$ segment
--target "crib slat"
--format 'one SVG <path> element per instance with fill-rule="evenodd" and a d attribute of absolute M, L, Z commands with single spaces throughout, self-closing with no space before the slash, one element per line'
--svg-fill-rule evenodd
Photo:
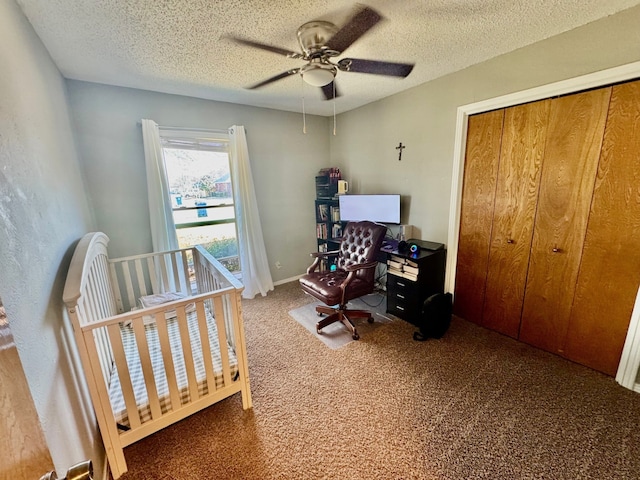
<path fill-rule="evenodd" d="M 181 250 L 182 258 L 182 262 L 184 278 L 184 286 L 183 293 L 189 296 L 192 295 L 191 286 L 188 267 L 188 261 L 187 250 Z"/>
<path fill-rule="evenodd" d="M 139 352 L 141 365 L 145 382 L 152 419 L 158 419 L 162 415 L 150 354 L 143 320 L 135 318 L 132 323 L 135 337 Z"/>
<path fill-rule="evenodd" d="M 181 291 L 180 288 L 180 276 L 179 272 L 178 265 L 179 254 L 175 252 L 174 253 L 170 255 L 173 270 L 174 290 L 175 291 Z"/>
<path fill-rule="evenodd" d="M 159 259 L 160 263 L 161 272 L 163 285 L 163 290 L 158 293 L 163 293 L 171 290 L 171 287 L 169 281 L 167 263 L 166 256 L 167 255 L 163 254 L 157 257 Z"/>
<path fill-rule="evenodd" d="M 176 310 L 181 341 L 185 367 L 186 370 L 190 395 L 190 401 L 194 401 L 199 398 L 198 388 L 197 383 L 193 359 L 193 355 L 192 350 L 184 306 L 178 306 Z"/>
<path fill-rule="evenodd" d="M 216 296 L 214 299 L 214 317 L 216 322 L 218 334 L 220 355 L 223 367 L 224 386 L 228 386 L 231 384 L 230 367 L 228 350 L 227 345 L 227 338 L 222 301 L 221 296 Z"/>
<path fill-rule="evenodd" d="M 123 313 L 124 311 L 123 299 L 122 299 L 120 282 L 118 280 L 116 264 L 110 261 L 109 262 L 109 266 L 111 282 L 114 287 L 114 289 L 116 300 L 116 307 L 118 313 Z"/>
<path fill-rule="evenodd" d="M 229 295 L 224 295 L 223 300 L 224 315 L 226 330 L 228 333 L 229 337 L 228 339 L 231 345 L 235 347 L 236 343 L 236 328 L 233 322 L 234 318 L 234 313 L 232 309 L 232 297 L 229 293 Z"/>
<path fill-rule="evenodd" d="M 87 296 L 85 305 L 86 305 L 87 321 L 83 322 L 86 324 L 93 323 L 95 320 L 100 318 L 98 308 L 97 302 L 95 301 L 96 297 L 94 289 L 94 284 L 92 280 L 92 271 L 90 270 L 88 274 L 87 279 L 85 294 Z"/>
<path fill-rule="evenodd" d="M 175 372 L 175 367 L 173 359 L 168 330 L 166 321 L 162 321 L 164 314 L 163 312 L 158 312 L 155 316 L 163 360 L 171 401 L 172 410 L 175 411 L 181 406 L 181 400 Z"/>
<path fill-rule="evenodd" d="M 94 318 L 102 318 L 104 310 L 103 309 L 103 299 L 99 293 L 97 284 L 98 284 L 96 277 L 95 264 L 93 264 L 89 270 L 87 280 L 87 293 L 89 297 L 89 300 L 93 308 Z"/>
<path fill-rule="evenodd" d="M 141 259 L 136 259 L 134 262 L 136 274 L 137 285 L 139 289 L 140 296 L 146 296 L 147 294 L 146 284 Z"/>
<path fill-rule="evenodd" d="M 121 337 L 119 324 L 112 324 L 107 327 L 117 369 L 117 374 L 119 378 L 131 428 L 135 429 L 141 425 L 141 423 L 134 392 L 132 384 Z"/>
<path fill-rule="evenodd" d="M 160 290 L 158 288 L 158 279 L 155 267 L 154 256 L 148 256 L 147 259 L 147 266 L 149 273 L 150 281 L 151 283 L 152 293 L 160 293 Z"/>
<path fill-rule="evenodd" d="M 113 296 L 113 293 L 109 287 L 109 283 L 110 279 L 109 276 L 107 260 L 105 256 L 100 256 L 97 266 L 98 271 L 100 296 L 104 298 L 105 309 L 104 314 L 105 317 L 113 315 L 117 312 Z"/>
<path fill-rule="evenodd" d="M 198 300 L 196 303 L 196 308 L 198 324 L 202 350 L 202 354 L 206 375 L 208 390 L 209 394 L 216 390 L 216 386 L 215 377 L 211 353 L 211 348 L 209 339 L 209 335 L 204 305 L 204 301 Z"/>
<path fill-rule="evenodd" d="M 128 300 L 128 309 L 136 305 L 136 301 L 132 283 L 131 280 L 131 276 L 128 262 L 123 262 L 122 265 L 124 281 L 125 281 L 126 288 Z"/>

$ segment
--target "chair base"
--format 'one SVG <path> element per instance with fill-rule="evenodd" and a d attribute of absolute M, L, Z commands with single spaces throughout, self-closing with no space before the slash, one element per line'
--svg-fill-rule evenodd
<path fill-rule="evenodd" d="M 316 312 L 320 315 L 326 314 L 329 315 L 316 323 L 316 333 L 321 334 L 322 328 L 334 323 L 339 322 L 343 323 L 351 332 L 353 340 L 357 340 L 360 338 L 352 319 L 361 318 L 367 318 L 369 323 L 373 323 L 373 318 L 370 312 L 363 310 L 353 310 L 347 309 L 342 305 L 336 308 L 320 305 L 316 307 Z"/>

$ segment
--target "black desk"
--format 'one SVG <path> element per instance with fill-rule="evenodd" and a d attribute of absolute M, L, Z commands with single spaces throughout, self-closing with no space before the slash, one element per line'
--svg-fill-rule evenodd
<path fill-rule="evenodd" d="M 418 240 L 409 240 L 419 245 L 435 249 L 421 248 L 419 252 L 413 254 L 409 252 L 399 252 L 396 245 L 385 245 L 381 249 L 387 256 L 387 274 L 386 278 L 387 298 L 387 312 L 399 317 L 415 325 L 419 324 L 419 319 L 423 303 L 430 296 L 436 293 L 444 293 L 444 280 L 445 274 L 446 252 L 444 245 L 431 242 L 422 242 Z"/>

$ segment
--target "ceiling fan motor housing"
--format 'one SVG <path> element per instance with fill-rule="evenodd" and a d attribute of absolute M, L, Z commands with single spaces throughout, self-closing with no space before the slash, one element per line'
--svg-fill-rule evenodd
<path fill-rule="evenodd" d="M 322 56 L 335 56 L 341 53 L 328 50 L 326 46 L 328 41 L 339 29 L 333 24 L 326 21 L 312 21 L 306 23 L 299 27 L 297 35 L 300 46 L 305 55 L 305 59 L 309 60 L 315 57 Z"/>

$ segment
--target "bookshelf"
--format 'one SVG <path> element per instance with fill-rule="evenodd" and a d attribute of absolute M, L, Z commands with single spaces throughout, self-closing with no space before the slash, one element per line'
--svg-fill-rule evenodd
<path fill-rule="evenodd" d="M 315 205 L 316 227 L 317 248 L 319 252 L 336 251 L 339 247 L 342 235 L 343 223 L 340 219 L 339 204 L 337 197 L 337 181 L 342 178 L 338 168 L 329 168 L 321 170 L 315 178 L 316 196 Z M 330 268 L 331 261 L 325 261 L 320 265 L 323 270 Z"/>
<path fill-rule="evenodd" d="M 333 251 L 338 249 L 342 235 L 343 224 L 340 220 L 339 205 L 338 200 L 330 199 L 321 199 L 315 201 L 316 215 L 316 234 L 318 249 L 319 252 Z"/>

